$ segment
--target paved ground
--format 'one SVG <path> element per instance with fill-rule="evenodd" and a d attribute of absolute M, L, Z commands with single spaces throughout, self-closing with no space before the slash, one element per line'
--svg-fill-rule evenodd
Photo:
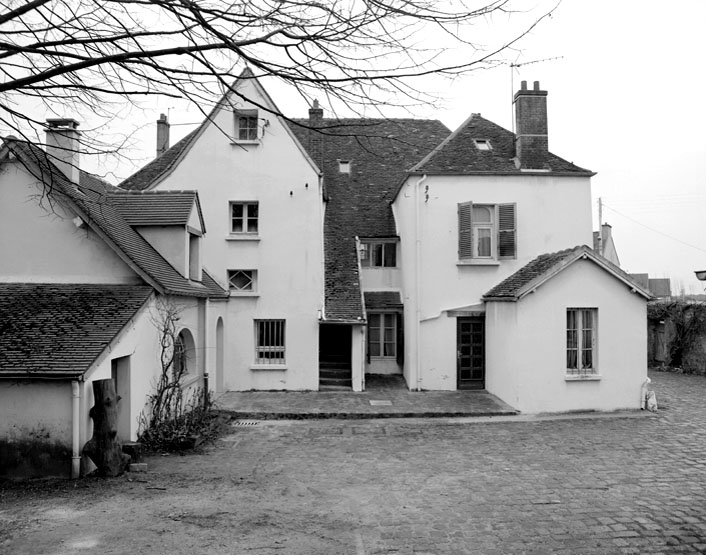
<path fill-rule="evenodd" d="M 29 554 L 133 553 L 307 555 L 551 554 L 706 553 L 706 377 L 656 373 L 652 375 L 660 406 L 660 413 L 544 419 L 522 417 L 242 422 L 218 445 L 198 455 L 151 458 L 150 472 L 109 481 L 89 480 L 30 491 L 0 490 L 0 553 Z"/>
<path fill-rule="evenodd" d="M 492 416 L 516 414 L 517 411 L 492 394 L 482 391 L 437 391 L 411 392 L 401 376 L 380 376 L 367 376 L 365 392 L 354 392 L 350 390 L 311 392 L 264 392 L 260 391 L 228 392 L 217 399 L 217 406 L 239 418 L 272 419 L 293 418 L 333 418 L 354 419 L 404 417 Z"/>

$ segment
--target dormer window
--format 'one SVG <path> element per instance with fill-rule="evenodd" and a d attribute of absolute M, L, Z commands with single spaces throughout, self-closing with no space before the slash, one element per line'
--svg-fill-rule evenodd
<path fill-rule="evenodd" d="M 339 171 L 340 173 L 349 174 L 351 173 L 351 164 L 350 160 L 340 160 L 338 161 L 339 165 Z"/>
<path fill-rule="evenodd" d="M 237 142 L 255 142 L 259 140 L 259 125 L 258 110 L 237 110 L 235 113 L 235 138 Z"/>
<path fill-rule="evenodd" d="M 492 150 L 492 148 L 489 140 L 485 139 L 473 139 L 475 145 L 478 150 L 487 151 Z"/>

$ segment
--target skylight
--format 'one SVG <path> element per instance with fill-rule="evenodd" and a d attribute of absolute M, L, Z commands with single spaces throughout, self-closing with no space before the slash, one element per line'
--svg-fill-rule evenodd
<path fill-rule="evenodd" d="M 479 151 L 480 150 L 488 151 L 492 149 L 491 145 L 489 140 L 485 139 L 473 139 L 476 147 Z"/>

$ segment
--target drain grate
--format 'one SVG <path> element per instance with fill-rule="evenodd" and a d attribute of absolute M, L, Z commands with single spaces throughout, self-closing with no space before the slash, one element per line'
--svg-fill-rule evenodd
<path fill-rule="evenodd" d="M 259 424 L 261 422 L 254 420 L 237 420 L 233 422 L 233 426 L 241 427 L 248 426 L 255 426 Z"/>

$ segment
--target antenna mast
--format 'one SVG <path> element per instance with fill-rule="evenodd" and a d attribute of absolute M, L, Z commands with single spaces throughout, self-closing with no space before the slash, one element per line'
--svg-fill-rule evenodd
<path fill-rule="evenodd" d="M 515 122 L 513 110 L 514 104 L 514 68 L 518 68 L 527 65 L 546 62 L 561 59 L 563 59 L 563 56 L 556 56 L 558 57 L 553 57 L 536 60 L 520 63 L 514 62 L 509 65 L 510 69 L 511 79 L 511 104 L 510 102 L 511 110 L 511 128 L 514 135 L 515 132 Z"/>

